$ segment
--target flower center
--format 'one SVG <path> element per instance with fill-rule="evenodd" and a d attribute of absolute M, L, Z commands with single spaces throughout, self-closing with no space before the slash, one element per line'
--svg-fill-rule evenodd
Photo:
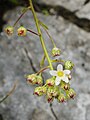
<path fill-rule="evenodd" d="M 63 77 L 64 76 L 64 72 L 62 71 L 58 71 L 57 74 L 59 77 Z"/>
<path fill-rule="evenodd" d="M 21 30 L 19 33 L 21 36 L 24 32 L 24 30 Z"/>

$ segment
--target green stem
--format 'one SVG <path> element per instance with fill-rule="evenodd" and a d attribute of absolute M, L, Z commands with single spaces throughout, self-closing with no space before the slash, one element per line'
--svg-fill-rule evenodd
<path fill-rule="evenodd" d="M 45 59 L 46 57 L 44 53 L 44 57 L 43 55 L 42 59 L 40 63 L 40 64 L 41 69 L 44 64 Z"/>
<path fill-rule="evenodd" d="M 56 60 L 51 60 L 51 62 L 60 62 L 64 63 L 66 61 L 62 60 L 54 59 Z"/>
<path fill-rule="evenodd" d="M 49 64 L 51 70 L 53 70 L 53 67 L 50 59 L 46 48 L 42 34 L 39 24 L 39 22 L 36 14 L 32 3 L 32 0 L 29 0 L 30 5 L 31 9 L 30 10 L 32 11 L 36 25 L 38 33 L 39 34 L 40 34 L 39 38 L 40 36 L 40 41 L 42 45 L 44 52 Z"/>

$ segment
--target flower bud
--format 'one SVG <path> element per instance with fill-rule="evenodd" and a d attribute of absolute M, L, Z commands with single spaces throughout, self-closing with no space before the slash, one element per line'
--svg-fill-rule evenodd
<path fill-rule="evenodd" d="M 32 75 L 28 75 L 26 79 L 27 83 L 30 84 L 31 83 L 32 84 L 36 84 L 36 74 L 30 74 Z"/>
<path fill-rule="evenodd" d="M 59 92 L 59 90 L 57 86 L 55 88 L 54 86 L 53 92 L 53 96 L 56 97 L 58 96 Z"/>
<path fill-rule="evenodd" d="M 54 97 L 47 93 L 46 97 L 48 102 L 49 103 L 53 101 L 54 99 Z"/>
<path fill-rule="evenodd" d="M 45 94 L 47 90 L 48 89 L 44 86 L 42 86 L 42 93 L 44 93 Z"/>
<path fill-rule="evenodd" d="M 58 88 L 59 87 L 49 87 L 47 91 L 47 95 L 50 97 L 53 96 L 51 97 L 56 97 L 57 96 L 59 91 Z"/>
<path fill-rule="evenodd" d="M 56 57 L 54 56 L 60 56 L 60 52 L 61 52 L 59 48 L 55 47 L 52 49 L 52 56 Z"/>
<path fill-rule="evenodd" d="M 44 86 L 40 87 L 36 87 L 34 91 L 34 95 L 35 94 L 39 96 L 44 95 L 42 94 L 46 93 L 46 87 Z"/>
<path fill-rule="evenodd" d="M 70 75 L 68 75 L 68 79 L 71 80 L 72 78 L 72 76 Z"/>
<path fill-rule="evenodd" d="M 65 69 L 70 70 L 72 70 L 74 65 L 71 61 L 66 61 L 64 65 Z"/>
<path fill-rule="evenodd" d="M 64 90 L 69 90 L 70 89 L 70 85 L 69 84 L 65 84 L 64 86 Z"/>
<path fill-rule="evenodd" d="M 46 84 L 49 86 L 54 86 L 55 82 L 56 81 L 52 78 L 46 80 Z"/>
<path fill-rule="evenodd" d="M 39 76 L 36 76 L 36 84 L 41 85 L 43 84 L 42 76 L 41 75 L 37 75 Z"/>
<path fill-rule="evenodd" d="M 64 94 L 60 93 L 60 95 L 58 97 L 58 101 L 63 103 L 64 102 L 66 101 L 66 98 Z"/>
<path fill-rule="evenodd" d="M 27 31 L 26 28 L 25 29 L 22 25 L 17 31 L 19 36 L 26 36 Z"/>
<path fill-rule="evenodd" d="M 69 90 L 70 88 L 70 84 L 68 83 L 66 83 L 63 81 L 62 80 L 60 85 L 63 90 Z"/>
<path fill-rule="evenodd" d="M 34 91 L 34 95 L 35 94 L 39 96 L 40 96 L 44 93 L 41 92 L 41 87 L 36 87 Z"/>
<path fill-rule="evenodd" d="M 67 98 L 71 98 L 74 99 L 76 95 L 75 91 L 72 89 L 70 89 L 70 90 L 66 92 Z"/>
<path fill-rule="evenodd" d="M 15 29 L 11 26 L 9 26 L 5 28 L 5 33 L 10 36 L 13 34 L 14 30 Z"/>

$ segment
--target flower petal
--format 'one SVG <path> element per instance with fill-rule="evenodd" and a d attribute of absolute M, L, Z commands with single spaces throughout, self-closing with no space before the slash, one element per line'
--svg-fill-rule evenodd
<path fill-rule="evenodd" d="M 57 72 L 59 70 L 63 70 L 63 68 L 62 64 L 59 64 L 57 67 Z"/>
<path fill-rule="evenodd" d="M 60 77 L 56 77 L 55 84 L 56 86 L 59 85 L 61 80 Z"/>
<path fill-rule="evenodd" d="M 62 80 L 67 83 L 69 83 L 68 77 L 66 75 L 65 78 L 64 76 Z"/>
<path fill-rule="evenodd" d="M 69 70 L 64 70 L 64 73 L 67 74 L 67 75 L 71 73 L 71 71 Z"/>
<path fill-rule="evenodd" d="M 49 71 L 52 76 L 57 76 L 57 71 L 53 70 L 51 70 Z"/>

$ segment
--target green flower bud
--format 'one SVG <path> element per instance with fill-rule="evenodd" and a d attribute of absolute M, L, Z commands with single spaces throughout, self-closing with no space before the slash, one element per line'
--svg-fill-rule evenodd
<path fill-rule="evenodd" d="M 36 87 L 34 91 L 34 95 L 35 94 L 39 96 L 43 95 L 43 93 L 41 91 L 41 87 Z"/>
<path fill-rule="evenodd" d="M 50 78 L 46 80 L 46 84 L 49 86 L 54 86 L 55 82 L 54 78 Z"/>
<path fill-rule="evenodd" d="M 58 87 L 49 87 L 47 91 L 47 94 L 50 98 L 51 96 L 56 97 L 57 96 L 59 92 Z"/>
<path fill-rule="evenodd" d="M 5 28 L 5 33 L 10 36 L 13 34 L 14 30 L 15 29 L 11 26 L 9 26 Z"/>
<path fill-rule="evenodd" d="M 44 95 L 42 94 L 46 93 L 46 87 L 44 86 L 40 87 L 36 87 L 34 91 L 34 95 L 35 94 L 39 96 Z"/>
<path fill-rule="evenodd" d="M 65 69 L 70 70 L 72 70 L 74 65 L 72 62 L 73 61 L 66 61 L 64 65 Z"/>
<path fill-rule="evenodd" d="M 36 84 L 41 85 L 43 84 L 43 80 L 41 75 L 37 75 L 39 76 L 36 76 Z"/>
<path fill-rule="evenodd" d="M 19 36 L 26 36 L 27 31 L 26 28 L 25 29 L 22 25 L 17 31 Z"/>
<path fill-rule="evenodd" d="M 31 83 L 32 84 L 36 84 L 36 74 L 30 74 L 32 75 L 28 75 L 26 79 L 27 83 L 30 84 Z"/>
<path fill-rule="evenodd" d="M 52 56 L 56 57 L 54 56 L 60 56 L 61 51 L 60 50 L 59 48 L 55 47 L 52 49 Z"/>
<path fill-rule="evenodd" d="M 60 86 L 63 90 L 69 90 L 70 88 L 70 84 L 63 81 L 61 81 Z"/>
<path fill-rule="evenodd" d="M 72 98 L 73 100 L 75 98 L 76 94 L 76 93 L 73 89 L 69 89 L 66 93 L 68 99 Z"/>
<path fill-rule="evenodd" d="M 42 86 L 41 88 L 41 92 L 45 94 L 47 90 L 46 86 Z"/>
<path fill-rule="evenodd" d="M 54 87 L 53 94 L 54 97 L 57 97 L 59 93 L 59 91 L 57 87 Z"/>
<path fill-rule="evenodd" d="M 66 100 L 66 98 L 64 94 L 63 93 L 59 93 L 61 94 L 58 96 L 58 101 L 61 102 L 65 102 Z"/>

